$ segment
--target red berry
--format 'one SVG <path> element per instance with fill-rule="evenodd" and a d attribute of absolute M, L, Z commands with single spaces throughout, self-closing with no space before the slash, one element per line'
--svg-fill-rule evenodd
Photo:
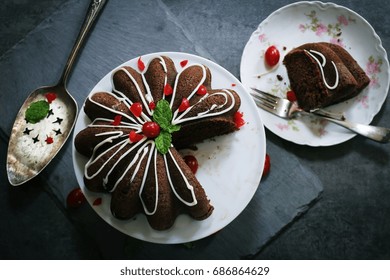
<path fill-rule="evenodd" d="M 271 166 L 270 157 L 268 154 L 266 154 L 265 161 L 263 169 L 262 179 L 263 178 L 266 176 L 267 176 L 270 171 Z"/>
<path fill-rule="evenodd" d="M 155 102 L 151 101 L 149 104 L 149 108 L 150 110 L 154 110 L 156 106 Z"/>
<path fill-rule="evenodd" d="M 96 198 L 93 203 L 93 206 L 97 206 L 101 204 L 102 204 L 102 198 L 100 197 L 98 198 Z"/>
<path fill-rule="evenodd" d="M 190 107 L 189 101 L 188 99 L 184 97 L 182 100 L 182 101 L 178 109 L 179 112 L 183 112 L 184 111 Z"/>
<path fill-rule="evenodd" d="M 180 63 L 181 67 L 185 67 L 187 65 L 188 61 L 189 60 L 182 60 Z"/>
<path fill-rule="evenodd" d="M 68 194 L 67 199 L 67 207 L 70 208 L 76 208 L 86 201 L 86 199 L 80 188 L 75 188 Z"/>
<path fill-rule="evenodd" d="M 167 83 L 164 87 L 164 95 L 168 96 L 172 94 L 173 92 L 173 91 L 172 87 L 168 84 Z"/>
<path fill-rule="evenodd" d="M 50 92 L 46 94 L 46 98 L 48 103 L 52 103 L 52 100 L 53 102 L 56 98 L 57 97 L 55 93 L 51 92 Z"/>
<path fill-rule="evenodd" d="M 130 107 L 130 110 L 135 117 L 140 117 L 142 113 L 142 104 L 138 102 L 133 103 Z"/>
<path fill-rule="evenodd" d="M 160 126 L 155 122 L 154 122 L 148 121 L 150 122 L 145 122 L 142 127 L 142 131 L 144 135 L 148 138 L 153 138 L 157 137 L 160 133 Z"/>
<path fill-rule="evenodd" d="M 117 115 L 114 117 L 114 121 L 111 123 L 113 126 L 117 126 L 120 125 L 122 117 L 121 115 Z"/>
<path fill-rule="evenodd" d="M 207 94 L 207 88 L 203 85 L 202 85 L 198 88 L 197 93 L 199 95 L 203 95 Z"/>
<path fill-rule="evenodd" d="M 278 50 L 275 46 L 271 46 L 266 50 L 265 55 L 265 60 L 268 66 L 272 67 L 278 64 L 280 58 L 280 54 Z"/>
<path fill-rule="evenodd" d="M 287 94 L 287 99 L 292 102 L 295 102 L 297 99 L 294 91 L 290 90 L 291 91 L 287 91 L 286 96 Z"/>
<path fill-rule="evenodd" d="M 140 56 L 137 62 L 138 69 L 142 72 L 143 70 L 144 72 L 145 66 L 145 65 L 141 58 Z"/>
<path fill-rule="evenodd" d="M 135 132 L 134 130 L 131 130 L 129 134 L 129 138 L 132 143 L 138 142 L 138 141 L 142 140 L 144 136 Z"/>
<path fill-rule="evenodd" d="M 239 128 L 243 126 L 244 124 L 245 126 L 245 120 L 243 118 L 243 113 L 238 111 L 234 114 L 233 119 L 235 123 L 236 128 Z"/>
<path fill-rule="evenodd" d="M 194 157 L 196 156 L 191 155 L 187 155 L 183 157 L 185 162 L 189 167 L 193 173 L 194 175 L 197 171 L 198 167 L 198 162 L 196 158 Z"/>
<path fill-rule="evenodd" d="M 47 144 L 52 144 L 54 141 L 52 137 L 48 136 L 47 137 L 45 141 Z"/>

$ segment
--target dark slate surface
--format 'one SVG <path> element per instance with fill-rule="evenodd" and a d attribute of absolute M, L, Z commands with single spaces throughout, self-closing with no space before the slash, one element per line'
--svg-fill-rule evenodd
<path fill-rule="evenodd" d="M 231 259 L 246 258 L 269 259 L 380 259 L 390 257 L 389 186 L 389 147 L 357 137 L 346 143 L 326 148 L 312 148 L 289 143 L 267 132 L 267 151 L 272 157 L 272 172 L 261 185 L 250 204 L 236 220 L 218 234 L 186 246 L 182 245 L 156 245 L 128 238 L 101 221 L 87 204 L 76 210 L 64 209 L 66 194 L 77 185 L 71 161 L 71 142 L 64 148 L 43 174 L 21 189 L 11 188 L 7 182 L 3 166 L 0 172 L 2 186 L 0 196 L 0 257 L 6 259 L 20 258 L 37 259 L 117 258 L 152 259 L 160 258 L 197 259 L 214 258 Z M 111 69 L 124 61 L 144 53 L 159 51 L 184 51 L 204 56 L 220 64 L 238 77 L 241 52 L 251 33 L 268 14 L 287 3 L 287 1 L 128 1 L 110 0 L 83 50 L 69 82 L 69 89 L 81 105 L 86 95 L 96 82 Z M 57 80 L 82 20 L 88 1 L 7 1 L 1 7 L 0 35 L 7 43 L 1 46 L 0 60 L 1 148 L 1 166 L 5 165 L 6 147 L 14 116 L 28 92 L 40 85 L 53 83 Z M 339 3 L 353 9 L 367 19 L 382 38 L 384 47 L 389 46 L 388 17 L 389 8 L 380 8 L 381 2 L 340 1 Z M 387 101 L 382 111 L 374 120 L 374 124 L 385 126 L 389 121 L 389 106 Z M 38 66 L 38 71 L 31 70 Z M 22 14 L 27 16 L 20 20 Z"/>

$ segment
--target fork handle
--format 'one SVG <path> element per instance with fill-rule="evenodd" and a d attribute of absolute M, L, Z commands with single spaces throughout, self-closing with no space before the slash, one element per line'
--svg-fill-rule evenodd
<path fill-rule="evenodd" d="M 316 115 L 319 117 L 327 120 L 333 123 L 337 124 L 354 132 L 358 134 L 366 137 L 372 140 L 382 143 L 389 143 L 390 141 L 390 129 L 382 127 L 378 127 L 374 126 L 355 123 L 347 121 L 343 121 L 327 117 L 320 115 Z"/>

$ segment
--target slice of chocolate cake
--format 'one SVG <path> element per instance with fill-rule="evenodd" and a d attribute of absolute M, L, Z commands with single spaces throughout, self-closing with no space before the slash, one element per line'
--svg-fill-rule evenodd
<path fill-rule="evenodd" d="M 362 69 L 346 50 L 337 45 L 328 43 L 320 42 L 322 43 L 310 43 L 299 46 L 288 53 L 285 57 L 283 63 L 286 66 L 291 88 L 295 93 L 299 106 L 304 110 L 309 111 L 314 109 L 321 108 L 349 99 L 357 95 L 364 88 L 368 85 L 369 79 Z"/>

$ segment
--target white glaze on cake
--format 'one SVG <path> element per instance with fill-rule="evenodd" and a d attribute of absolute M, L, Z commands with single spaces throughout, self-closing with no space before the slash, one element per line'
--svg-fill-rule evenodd
<path fill-rule="evenodd" d="M 309 55 L 315 60 L 318 65 L 321 72 L 322 78 L 324 83 L 327 88 L 331 90 L 336 89 L 339 83 L 339 75 L 338 70 L 334 62 L 332 60 L 331 62 L 334 68 L 336 77 L 335 76 L 335 81 L 333 85 L 331 86 L 328 84 L 325 77 L 324 68 L 327 62 L 327 61 L 324 55 L 320 52 L 313 50 L 308 50 L 310 51 L 305 50 L 305 52 Z M 312 54 L 315 54 L 319 56 L 322 60 L 322 62 L 314 55 Z"/>

